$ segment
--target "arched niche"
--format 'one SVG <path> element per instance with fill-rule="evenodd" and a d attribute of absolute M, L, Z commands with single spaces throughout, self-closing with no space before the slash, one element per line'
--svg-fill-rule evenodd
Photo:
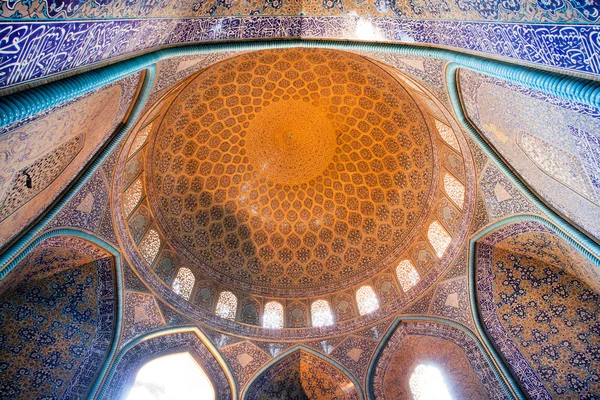
<path fill-rule="evenodd" d="M 59 398 L 87 398 L 97 379 L 101 379 L 103 366 L 110 357 L 111 347 L 117 323 L 115 316 L 118 309 L 117 261 L 109 251 L 85 239 L 85 234 L 78 233 L 80 237 L 51 233 L 36 246 L 25 250 L 24 257 L 0 283 L 0 336 L 2 340 L 0 355 L 4 367 L 0 369 L 0 381 L 2 385 L 2 396 L 17 399 L 22 398 L 26 399 L 44 396 Z"/>
<path fill-rule="evenodd" d="M 133 74 L 117 82 L 57 106 L 49 112 L 41 113 L 33 118 L 22 120 L 8 127 L 1 128 L 0 145 L 2 156 L 0 163 L 0 246 L 6 245 L 25 227 L 32 223 L 49 208 L 52 204 L 88 165 L 90 161 L 109 139 L 126 116 L 135 96 L 136 88 L 139 82 L 139 74 Z M 91 212 L 92 196 L 90 201 L 83 202 L 79 207 L 82 212 Z"/>
<path fill-rule="evenodd" d="M 135 340 L 122 349 L 115 359 L 100 392 L 100 398 L 113 399 L 126 398 L 135 381 L 137 374 L 141 368 L 151 360 L 164 356 L 179 353 L 188 353 L 198 364 L 209 379 L 215 392 L 215 399 L 222 400 L 235 399 L 236 388 L 231 374 L 226 363 L 199 330 L 195 327 L 185 327 L 165 330 L 148 334 Z"/>
<path fill-rule="evenodd" d="M 600 340 L 600 326 L 597 321 L 600 314 L 600 276 L 598 267 L 559 236 L 549 223 L 536 222 L 530 219 L 502 225 L 477 241 L 473 257 L 475 261 L 474 281 L 480 318 L 487 335 L 501 355 L 523 390 L 530 398 L 567 398 L 584 396 L 600 392 L 600 384 L 596 378 L 600 363 L 597 351 Z"/>
<path fill-rule="evenodd" d="M 441 373 L 451 398 L 488 399 L 504 399 L 507 395 L 497 378 L 494 368 L 482 351 L 482 347 L 473 334 L 469 334 L 466 328 L 454 323 L 450 325 L 447 321 L 426 317 L 422 320 L 399 320 L 387 338 L 383 340 L 370 366 L 367 381 L 370 399 L 396 399 L 413 398 L 410 386 L 410 379 L 417 366 L 424 364 L 438 369 Z"/>
<path fill-rule="evenodd" d="M 279 356 L 253 378 L 248 384 L 243 397 L 246 400 L 271 399 L 287 399 L 291 398 L 298 399 L 339 399 L 356 400 L 364 398 L 357 382 L 351 376 L 323 356 L 305 348 L 301 347 L 287 352 Z"/>

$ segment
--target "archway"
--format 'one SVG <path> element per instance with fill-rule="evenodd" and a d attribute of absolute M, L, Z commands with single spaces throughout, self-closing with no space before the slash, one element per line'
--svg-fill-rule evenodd
<path fill-rule="evenodd" d="M 487 232 L 472 245 L 472 286 L 478 300 L 478 313 L 486 334 L 506 362 L 522 388 L 531 398 L 548 398 L 586 395 L 600 390 L 594 376 L 600 366 L 600 362 L 592 350 L 600 341 L 596 320 L 600 311 L 598 299 L 600 280 L 598 269 L 590 260 L 559 236 L 560 231 L 554 229 L 552 224 L 530 218 L 519 221 L 511 220 Z"/>
<path fill-rule="evenodd" d="M 3 310 L 0 334 L 4 339 L 0 351 L 1 359 L 5 361 L 5 366 L 0 373 L 4 393 L 13 398 L 34 397 L 36 393 L 61 397 L 86 397 L 102 374 L 102 367 L 111 356 L 111 346 L 118 322 L 114 315 L 118 312 L 118 292 L 121 288 L 115 281 L 118 262 L 110 251 L 106 250 L 99 241 L 88 241 L 85 234 L 69 235 L 69 231 L 60 232 L 54 231 L 46 234 L 38 244 L 27 249 L 22 253 L 23 258 L 0 283 L 0 301 Z"/>
<path fill-rule="evenodd" d="M 243 398 L 248 400 L 269 399 L 286 399 L 290 398 L 303 399 L 335 399 L 339 398 L 350 399 L 361 399 L 362 395 L 357 382 L 346 373 L 323 356 L 303 347 L 300 347 L 284 353 L 273 361 L 249 383 Z"/>

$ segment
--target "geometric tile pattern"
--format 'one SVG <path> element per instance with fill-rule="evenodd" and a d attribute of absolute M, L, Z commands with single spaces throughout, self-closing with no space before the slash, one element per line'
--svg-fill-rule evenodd
<path fill-rule="evenodd" d="M 327 400 L 332 399 L 359 399 L 359 395 L 352 381 L 340 370 L 321 358 L 302 350 L 297 350 L 272 365 L 252 383 L 247 392 L 245 399 L 322 399 Z"/>
<path fill-rule="evenodd" d="M 154 330 L 165 325 L 162 315 L 154 298 L 152 295 L 135 292 L 125 291 L 124 296 L 124 321 L 122 332 L 121 345 L 126 344 L 130 339 L 143 334 L 149 331 Z"/>
<path fill-rule="evenodd" d="M 379 40 L 412 42 L 446 46 L 521 60 L 543 65 L 565 68 L 596 74 L 600 72 L 600 61 L 594 56 L 597 27 L 593 25 L 559 25 L 457 21 L 441 21 L 406 18 L 372 18 L 309 16 L 245 16 L 169 19 L 148 19 L 77 21 L 54 21 L 50 23 L 34 23 L 22 22 L 6 24 L 0 32 L 9 44 L 0 50 L 0 55 L 5 61 L 0 68 L 0 87 L 43 77 L 50 71 L 56 73 L 162 45 L 224 39 L 281 38 L 299 37 L 310 38 L 357 38 L 357 24 L 366 24 Z M 46 51 L 40 51 L 36 43 L 47 43 Z M 539 43 L 561 43 L 556 46 L 540 46 Z M 562 6 L 565 2 L 556 2 L 551 4 Z M 67 53 L 70 57 L 57 57 Z"/>
<path fill-rule="evenodd" d="M 409 398 L 408 377 L 419 362 L 433 362 L 437 364 L 445 378 L 446 383 L 451 391 L 459 398 L 482 398 L 501 399 L 505 398 L 505 394 L 500 384 L 495 377 L 488 363 L 472 338 L 462 331 L 449 325 L 441 323 L 418 321 L 409 321 L 401 323 L 390 337 L 378 357 L 370 382 L 373 386 L 375 398 L 384 399 Z"/>
<path fill-rule="evenodd" d="M 600 360 L 595 350 L 600 337 L 596 320 L 600 312 L 598 294 L 584 283 L 568 273 L 569 260 L 564 258 L 552 248 L 542 250 L 542 254 L 536 254 L 536 242 L 528 238 L 530 252 L 513 252 L 502 245 L 502 241 L 511 240 L 527 234 L 527 230 L 536 229 L 534 224 L 521 223 L 506 227 L 497 234 L 492 234 L 478 245 L 477 262 L 477 287 L 482 318 L 488 333 L 529 396 L 536 398 L 574 397 L 585 398 L 600 390 L 597 372 L 600 367 Z"/>
<path fill-rule="evenodd" d="M 215 391 L 215 399 L 222 400 L 228 400 L 232 398 L 232 391 L 224 371 L 210 351 L 201 341 L 194 332 L 181 332 L 156 337 L 143 341 L 128 349 L 114 369 L 114 373 L 111 380 L 106 383 L 104 397 L 111 399 L 121 398 L 126 394 L 133 384 L 138 371 L 145 364 L 158 356 L 176 353 L 187 352 L 192 356 L 209 378 Z"/>
<path fill-rule="evenodd" d="M 152 173 L 148 181 L 150 204 L 170 243 L 206 273 L 256 291 L 262 286 L 287 290 L 332 284 L 376 267 L 381 259 L 397 249 L 399 243 L 409 243 L 431 190 L 432 172 L 432 153 L 425 123 L 415 104 L 402 86 L 379 68 L 359 57 L 340 52 L 295 49 L 249 53 L 227 60 L 210 68 L 191 81 L 172 104 L 159 127 L 151 156 Z M 365 94 L 360 101 L 352 100 L 358 91 Z M 298 123 L 294 118 L 303 119 L 301 134 Z"/>
<path fill-rule="evenodd" d="M 222 349 L 221 350 L 222 355 L 226 358 L 238 383 L 239 387 L 243 388 L 249 380 L 260 367 L 270 360 L 270 356 L 248 341 L 244 341 Z"/>

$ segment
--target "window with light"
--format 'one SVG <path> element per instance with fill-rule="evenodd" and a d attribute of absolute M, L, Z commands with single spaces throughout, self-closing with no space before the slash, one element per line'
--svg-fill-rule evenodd
<path fill-rule="evenodd" d="M 313 302 L 311 306 L 311 311 L 312 325 L 315 327 L 320 327 L 333 325 L 333 315 L 329 303 L 325 300 L 321 299 Z"/>
<path fill-rule="evenodd" d="M 189 301 L 195 282 L 195 278 L 191 270 L 185 267 L 183 267 L 178 270 L 178 272 L 172 284 L 172 290 L 177 294 L 183 298 Z"/>
<path fill-rule="evenodd" d="M 356 293 L 356 299 L 360 315 L 368 314 L 378 309 L 379 307 L 379 302 L 377 297 L 371 286 L 362 286 Z"/>
<path fill-rule="evenodd" d="M 161 242 L 159 235 L 154 229 L 148 230 L 148 232 L 140 243 L 139 248 L 140 252 L 148 264 L 152 264 L 156 257 L 158 253 L 160 248 Z"/>
<path fill-rule="evenodd" d="M 396 274 L 403 291 L 405 292 L 416 285 L 420 279 L 419 273 L 413 265 L 410 260 L 404 260 L 399 263 L 396 269 Z"/>
<path fill-rule="evenodd" d="M 465 188 L 459 181 L 447 172 L 444 176 L 444 189 L 446 193 L 450 198 L 458 207 L 462 209 L 464 201 L 465 192 Z"/>
<path fill-rule="evenodd" d="M 414 399 L 417 400 L 452 400 L 441 372 L 436 366 L 419 363 L 410 377 L 409 382 L 410 389 Z"/>
<path fill-rule="evenodd" d="M 439 222 L 435 221 L 429 227 L 427 236 L 439 259 L 445 252 L 449 245 L 451 241 L 451 237 L 446 231 L 440 224 Z"/>
<path fill-rule="evenodd" d="M 237 297 L 232 293 L 228 291 L 222 291 L 219 296 L 216 308 L 215 313 L 222 318 L 231 320 L 235 320 L 235 318 L 237 307 Z"/>
<path fill-rule="evenodd" d="M 283 306 L 279 303 L 275 301 L 272 301 L 265 304 L 263 316 L 263 327 L 273 329 L 278 329 L 283 327 Z"/>
<path fill-rule="evenodd" d="M 215 400 L 214 388 L 205 372 L 189 353 L 178 353 L 153 359 L 147 363 L 139 370 L 132 388 L 127 396 L 127 400 L 185 400 L 195 398 L 206 400 Z"/>

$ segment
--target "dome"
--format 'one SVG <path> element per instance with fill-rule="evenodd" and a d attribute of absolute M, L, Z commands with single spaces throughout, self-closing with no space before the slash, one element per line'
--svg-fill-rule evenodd
<path fill-rule="evenodd" d="M 382 68 L 363 57 L 346 52 L 291 49 L 253 52 L 232 58 L 209 67 L 190 80 L 169 105 L 161 121 L 155 124 L 155 133 L 147 163 L 150 206 L 166 239 L 192 267 L 220 282 L 245 291 L 268 296 L 295 297 L 320 294 L 350 286 L 389 265 L 413 240 L 427 215 L 434 193 L 434 153 L 429 126 L 422 111 L 407 89 Z"/>

